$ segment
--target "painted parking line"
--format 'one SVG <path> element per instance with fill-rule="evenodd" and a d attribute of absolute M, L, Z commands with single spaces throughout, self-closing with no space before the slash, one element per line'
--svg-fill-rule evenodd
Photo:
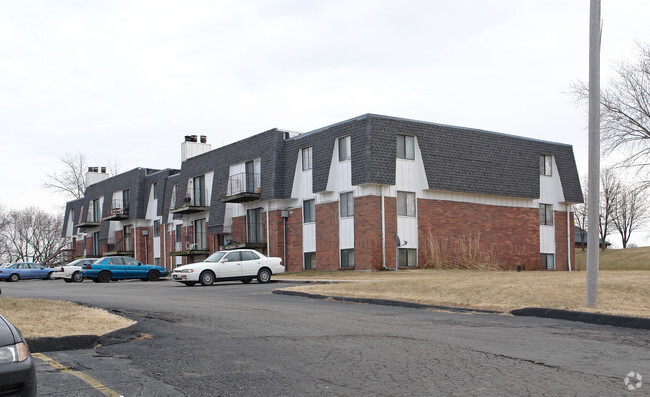
<path fill-rule="evenodd" d="M 32 353 L 32 357 L 38 358 L 52 367 L 62 372 L 69 373 L 77 377 L 85 382 L 106 396 L 113 397 L 123 397 L 121 394 L 109 388 L 102 384 L 98 381 L 85 373 L 69 369 L 60 363 L 48 357 L 41 353 Z"/>

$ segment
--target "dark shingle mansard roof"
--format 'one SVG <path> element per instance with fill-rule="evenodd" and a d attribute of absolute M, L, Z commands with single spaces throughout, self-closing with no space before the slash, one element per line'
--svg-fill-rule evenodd
<path fill-rule="evenodd" d="M 289 198 L 299 148 L 313 146 L 313 192 L 320 192 L 326 189 L 328 174 L 335 138 L 351 134 L 352 160 L 352 185 L 367 183 L 395 185 L 395 173 L 396 134 L 416 135 L 420 147 L 430 189 L 469 193 L 534 199 L 539 197 L 539 154 L 551 154 L 555 156 L 566 201 L 578 203 L 583 201 L 579 179 L 571 145 L 567 145 L 479 130 L 397 118 L 378 115 L 368 114 L 288 139 L 285 144 L 285 180 L 282 198 Z"/>

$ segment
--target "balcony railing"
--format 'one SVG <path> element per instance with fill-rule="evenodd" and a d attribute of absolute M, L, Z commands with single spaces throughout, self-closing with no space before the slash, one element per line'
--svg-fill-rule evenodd
<path fill-rule="evenodd" d="M 208 204 L 208 200 L 210 193 L 207 189 L 202 193 L 203 197 L 198 200 L 190 195 L 188 195 L 184 198 L 182 206 L 173 209 L 169 212 L 176 214 L 189 214 L 203 211 L 207 211 L 209 208 Z"/>
<path fill-rule="evenodd" d="M 172 256 L 200 256 L 209 255 L 209 251 L 207 247 L 202 247 L 199 243 L 181 242 L 175 242 L 175 251 L 169 253 Z"/>
<path fill-rule="evenodd" d="M 124 220 L 129 219 L 129 202 L 125 203 L 120 199 L 116 199 L 111 202 L 111 207 L 110 207 L 108 216 L 104 217 L 102 220 Z"/>
<path fill-rule="evenodd" d="M 220 190 L 224 195 L 220 197 L 220 201 L 224 202 L 239 203 L 257 200 L 259 200 L 261 196 L 261 181 L 260 174 L 248 173 L 238 173 L 240 174 L 231 175 L 227 180 L 222 180 L 220 184 Z"/>

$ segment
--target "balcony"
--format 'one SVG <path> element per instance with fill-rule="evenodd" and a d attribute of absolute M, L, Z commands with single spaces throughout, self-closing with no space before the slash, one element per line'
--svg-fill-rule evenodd
<path fill-rule="evenodd" d="M 230 176 L 227 180 L 222 180 L 220 186 L 220 191 L 225 193 L 225 195 L 220 197 L 220 202 L 240 203 L 259 200 L 261 196 L 260 174 L 246 173 L 241 173 Z"/>
<path fill-rule="evenodd" d="M 104 221 L 110 221 L 129 220 L 129 210 L 128 203 L 125 203 L 121 200 L 113 200 L 111 204 L 110 212 L 108 216 L 101 219 Z"/>
<path fill-rule="evenodd" d="M 171 210 L 170 213 L 174 214 L 178 214 L 182 215 L 195 213 L 209 210 L 209 207 L 204 205 L 208 201 L 204 199 L 200 202 L 196 203 L 194 199 L 188 196 L 184 200 L 183 206 L 176 208 Z"/>
<path fill-rule="evenodd" d="M 170 252 L 170 256 L 206 256 L 210 254 L 210 251 L 206 247 L 202 247 L 196 243 L 190 243 L 186 242 L 184 243 L 180 242 L 176 242 L 175 251 Z"/>
<path fill-rule="evenodd" d="M 98 221 L 92 220 L 88 220 L 90 221 L 83 221 L 77 224 L 75 224 L 72 226 L 80 230 L 78 231 L 83 231 L 85 230 L 99 227 L 101 223 Z"/>
<path fill-rule="evenodd" d="M 106 252 L 103 254 L 106 256 L 127 256 L 134 257 L 134 251 L 132 245 L 132 237 L 130 234 L 125 237 L 123 237 L 115 243 L 114 237 L 109 237 L 106 243 Z"/>

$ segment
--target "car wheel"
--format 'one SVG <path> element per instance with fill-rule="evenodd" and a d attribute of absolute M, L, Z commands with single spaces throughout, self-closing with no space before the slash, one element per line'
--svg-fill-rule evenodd
<path fill-rule="evenodd" d="M 101 283 L 106 283 L 110 282 L 112 277 L 110 272 L 108 271 L 102 271 L 98 274 L 97 281 Z"/>
<path fill-rule="evenodd" d="M 10 283 L 11 282 L 15 282 L 19 281 L 20 278 L 18 274 L 11 274 L 9 278 Z"/>
<path fill-rule="evenodd" d="M 67 283 L 71 283 L 74 281 L 71 279 L 64 279 L 66 278 L 62 279 Z"/>
<path fill-rule="evenodd" d="M 46 280 L 52 280 L 52 276 L 53 272 L 49 272 L 45 279 Z"/>
<path fill-rule="evenodd" d="M 83 281 L 83 277 L 80 272 L 77 272 L 73 273 L 71 280 L 74 282 L 81 282 Z"/>
<path fill-rule="evenodd" d="M 271 272 L 268 268 L 264 268 L 259 270 L 257 277 L 257 281 L 260 283 L 266 283 L 270 281 L 271 277 Z"/>
<path fill-rule="evenodd" d="M 201 273 L 200 277 L 200 281 L 203 286 L 209 286 L 213 284 L 215 279 L 215 275 L 210 270 L 206 270 Z"/>
<path fill-rule="evenodd" d="M 187 282 L 183 282 L 184 285 L 189 286 L 190 286 L 190 287 L 195 285 L 197 283 L 193 281 L 189 281 Z"/>
<path fill-rule="evenodd" d="M 159 272 L 155 270 L 150 270 L 152 271 L 149 271 L 147 279 L 149 281 L 158 281 L 160 278 L 160 274 Z"/>
<path fill-rule="evenodd" d="M 242 279 L 241 278 L 241 282 L 247 284 L 251 282 L 253 278 L 251 277 L 247 277 Z"/>

